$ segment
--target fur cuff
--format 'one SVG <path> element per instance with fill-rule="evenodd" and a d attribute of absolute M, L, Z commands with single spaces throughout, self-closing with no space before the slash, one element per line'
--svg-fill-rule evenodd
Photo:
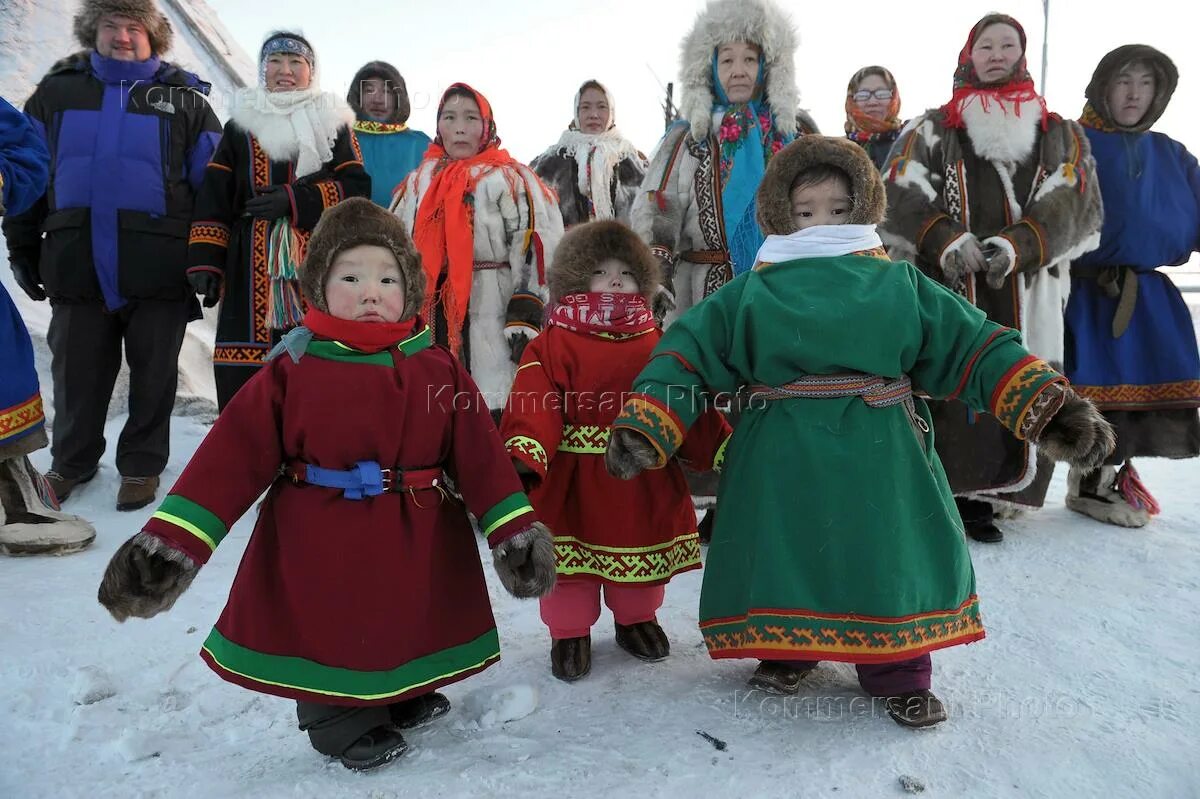
<path fill-rule="evenodd" d="M 199 566 L 187 553 L 171 546 L 161 538 L 145 532 L 139 532 L 131 539 L 131 543 L 149 554 L 153 554 L 169 561 L 179 563 L 188 571 L 198 570 Z"/>
<path fill-rule="evenodd" d="M 945 272 L 949 260 L 953 253 L 962 247 L 970 240 L 975 240 L 974 234 L 970 232 L 964 232 L 952 240 L 943 250 L 939 257 L 939 267 Z"/>

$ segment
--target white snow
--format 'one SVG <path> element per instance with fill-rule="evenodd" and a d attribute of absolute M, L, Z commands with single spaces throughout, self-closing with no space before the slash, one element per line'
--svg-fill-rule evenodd
<path fill-rule="evenodd" d="M 487 568 L 502 645 L 501 664 L 444 690 L 454 706 L 447 716 L 408 734 L 411 752 L 376 774 L 354 775 L 313 752 L 295 725 L 294 704 L 226 684 L 195 655 L 224 601 L 253 521 L 242 519 L 172 611 L 151 621 L 114 622 L 94 599 L 100 576 L 114 549 L 143 525 L 154 508 L 123 514 L 113 508 L 118 479 L 109 452 L 95 481 L 80 488 L 65 507 L 94 521 L 99 535 L 91 550 L 63 558 L 0 559 L 0 790 L 3 797 L 148 796 L 185 797 L 537 796 L 738 796 L 871 797 L 903 795 L 902 776 L 924 783 L 927 797 L 1097 796 L 1184 797 L 1200 795 L 1193 743 L 1200 739 L 1200 544 L 1196 462 L 1143 461 L 1138 468 L 1165 508 L 1146 530 L 1133 531 L 1096 524 L 1063 508 L 1066 470 L 1058 469 L 1046 510 L 1008 522 L 1009 538 L 998 547 L 971 543 L 988 639 L 934 654 L 934 687 L 952 715 L 940 728 L 916 732 L 899 728 L 857 687 L 851 666 L 823 664 L 794 699 L 770 697 L 745 687 L 753 662 L 709 660 L 696 626 L 700 572 L 672 581 L 660 619 L 673 644 L 670 659 L 644 664 L 615 647 L 608 613 L 593 630 L 593 673 L 574 685 L 550 676 L 548 639 L 535 602 L 509 598 Z M 207 429 L 192 418 L 175 418 L 166 485 L 173 481 Z M 82 671 L 107 676 L 113 695 L 92 705 L 75 704 Z M 109 422 L 109 441 L 115 440 L 122 416 Z M 697 730 L 727 743 L 721 752 Z M 45 449 L 33 461 L 47 468 Z"/>

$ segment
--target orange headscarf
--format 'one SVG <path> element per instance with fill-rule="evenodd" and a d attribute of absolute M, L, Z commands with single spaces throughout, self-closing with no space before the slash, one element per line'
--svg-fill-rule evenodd
<path fill-rule="evenodd" d="M 867 66 L 855 73 L 848 84 L 845 108 L 847 119 L 845 125 L 845 130 L 848 137 L 857 141 L 866 141 L 873 138 L 872 134 L 882 134 L 900 130 L 902 123 L 899 117 L 901 101 L 896 82 L 890 71 L 880 66 Z M 869 115 L 862 110 L 854 99 L 859 83 L 870 75 L 878 75 L 883 79 L 892 93 L 885 118 L 878 119 Z"/>
<path fill-rule="evenodd" d="M 469 299 L 474 269 L 473 201 L 477 182 L 494 169 L 517 162 L 500 145 L 490 104 L 484 96 L 466 84 L 456 83 L 448 88 L 439 102 L 438 119 L 450 94 L 467 91 L 478 105 L 484 124 L 484 131 L 477 155 L 462 159 L 449 158 L 439 134 L 423 155 L 423 161 L 438 161 L 434 175 L 417 212 L 413 233 L 414 243 L 422 257 L 428 289 L 423 315 L 432 324 L 438 302 L 446 317 L 450 348 L 457 355 L 461 347 L 461 333 Z M 443 270 L 447 272 L 444 284 L 438 287 Z"/>

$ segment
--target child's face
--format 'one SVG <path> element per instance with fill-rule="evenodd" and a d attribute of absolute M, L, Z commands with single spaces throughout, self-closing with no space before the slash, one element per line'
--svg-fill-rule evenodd
<path fill-rule="evenodd" d="M 847 223 L 852 206 L 849 188 L 844 179 L 832 178 L 821 183 L 797 186 L 790 193 L 792 217 L 799 230 L 822 225 L 837 225 Z"/>
<path fill-rule="evenodd" d="M 385 247 L 374 245 L 361 245 L 341 251 L 334 260 L 324 288 L 330 315 L 343 319 L 367 322 L 399 322 L 404 309 L 406 298 L 399 265 L 391 251 Z"/>
<path fill-rule="evenodd" d="M 445 102 L 438 120 L 438 131 L 444 148 L 449 156 L 456 160 L 468 158 L 478 153 L 483 136 L 484 122 L 478 105 L 473 99 L 460 95 L 454 95 Z"/>
<path fill-rule="evenodd" d="M 590 292 L 625 293 L 629 294 L 638 292 L 638 286 L 632 269 L 626 264 L 616 259 L 610 258 L 596 265 L 592 273 L 589 289 Z"/>

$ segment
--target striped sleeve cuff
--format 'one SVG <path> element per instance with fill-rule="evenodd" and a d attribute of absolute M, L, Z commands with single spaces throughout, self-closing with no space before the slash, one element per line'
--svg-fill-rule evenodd
<path fill-rule="evenodd" d="M 179 495 L 171 494 L 166 497 L 149 521 L 143 531 L 163 540 L 175 548 L 185 553 L 199 564 L 204 565 L 228 532 L 226 526 L 215 514 L 198 504 Z"/>
<path fill-rule="evenodd" d="M 522 492 L 515 492 L 496 504 L 479 519 L 479 526 L 489 546 L 493 548 L 531 525 L 536 519 L 533 509 L 526 495 Z"/>

